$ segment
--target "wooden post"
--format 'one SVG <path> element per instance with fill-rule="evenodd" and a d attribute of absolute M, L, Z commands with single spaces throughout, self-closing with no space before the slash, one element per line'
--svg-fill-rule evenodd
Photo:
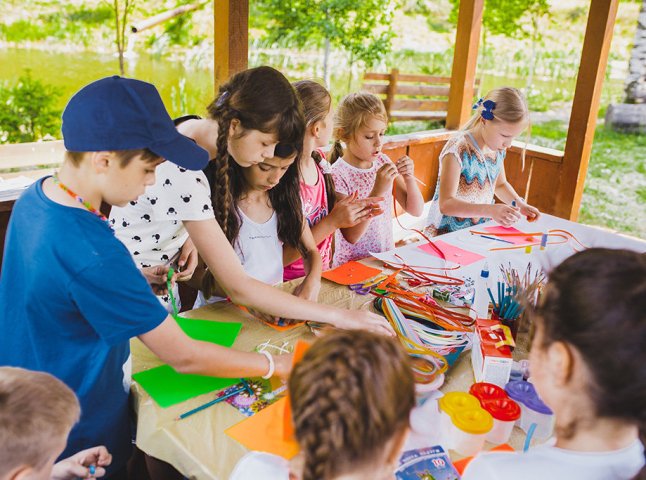
<path fill-rule="evenodd" d="M 452 68 L 446 125 L 446 129 L 457 129 L 470 118 L 474 88 L 474 84 L 480 35 L 482 24 L 483 0 L 460 0 L 453 64 Z"/>
<path fill-rule="evenodd" d="M 601 93 L 618 5 L 618 0 L 591 0 L 590 8 L 574 96 L 559 186 L 555 199 L 555 215 L 573 221 L 577 221 L 594 136 Z"/>
<path fill-rule="evenodd" d="M 387 115 L 390 118 L 392 108 L 397 90 L 397 85 L 399 73 L 399 70 L 394 67 L 391 71 L 387 91 L 385 102 L 384 102 Z"/>
<path fill-rule="evenodd" d="M 248 68 L 248 34 L 249 4 L 248 0 L 214 0 L 214 86 L 216 94 L 220 85 L 226 82 L 230 76 Z"/>

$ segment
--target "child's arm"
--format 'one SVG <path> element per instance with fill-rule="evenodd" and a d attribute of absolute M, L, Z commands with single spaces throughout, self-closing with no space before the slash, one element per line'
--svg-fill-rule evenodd
<path fill-rule="evenodd" d="M 69 457 L 58 462 L 54 465 L 50 476 L 50 480 L 75 480 L 79 478 L 99 478 L 104 476 L 106 472 L 105 468 L 112 462 L 112 456 L 104 446 L 97 446 L 79 452 Z"/>
<path fill-rule="evenodd" d="M 311 302 L 295 297 L 288 293 L 272 287 L 247 275 L 241 265 L 238 257 L 215 219 L 196 221 L 185 221 L 184 224 L 200 254 L 217 281 L 224 289 L 233 302 L 256 309 L 273 316 L 297 319 L 305 319 L 327 324 L 346 329 L 365 329 L 389 335 L 393 334 L 392 328 L 384 318 L 370 312 L 340 309 L 330 306 Z"/>
<path fill-rule="evenodd" d="M 461 168 L 457 158 L 452 154 L 447 154 L 441 160 L 442 164 L 440 177 L 439 206 L 440 212 L 444 215 L 465 218 L 491 218 L 503 226 L 508 226 L 514 223 L 520 218 L 518 209 L 512 207 L 504 204 L 473 204 L 458 198 L 457 192 L 461 174 Z"/>
<path fill-rule="evenodd" d="M 351 227 L 378 214 L 379 209 L 378 202 L 384 199 L 376 196 L 363 199 L 358 199 L 356 193 L 351 194 L 353 195 L 343 196 L 337 193 L 337 199 L 331 212 L 316 224 L 310 228 L 315 244 L 318 245 L 326 238 L 338 229 Z M 285 245 L 283 256 L 285 265 L 289 265 L 300 258 L 302 254 L 296 249 Z"/>
<path fill-rule="evenodd" d="M 500 200 L 509 205 L 514 201 L 519 209 L 521 214 L 527 217 L 528 221 L 536 221 L 540 216 L 540 211 L 536 208 L 526 203 L 526 202 L 523 198 L 519 196 L 511 184 L 507 181 L 504 166 L 503 164 L 496 182 L 495 194 Z"/>
<path fill-rule="evenodd" d="M 301 239 L 306 249 L 306 255 L 304 259 L 304 264 L 307 274 L 302 282 L 294 289 L 293 294 L 301 298 L 315 302 L 317 301 L 320 288 L 320 282 L 322 270 L 322 263 L 320 254 L 309 227 L 305 221 L 304 223 Z"/>
<path fill-rule="evenodd" d="M 387 162 L 381 166 L 377 172 L 374 186 L 368 197 L 384 197 L 391 194 L 393 182 L 398 173 L 396 166 L 391 162 Z M 369 226 L 371 218 L 382 213 L 384 211 L 380 209 L 373 212 L 375 213 L 367 219 L 350 228 L 342 228 L 341 231 L 346 241 L 353 244 L 357 243 L 361 238 Z"/>
<path fill-rule="evenodd" d="M 395 180 L 395 187 L 396 200 L 404 209 L 408 213 L 417 217 L 422 214 L 424 206 L 424 200 L 414 176 L 414 164 L 412 159 L 405 155 L 399 159 L 396 163 L 397 170 L 400 175 Z"/>

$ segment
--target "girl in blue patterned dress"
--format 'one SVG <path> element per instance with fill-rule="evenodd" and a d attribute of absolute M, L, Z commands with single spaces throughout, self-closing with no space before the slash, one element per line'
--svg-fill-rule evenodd
<path fill-rule="evenodd" d="M 531 221 L 538 219 L 540 213 L 538 209 L 528 204 L 518 195 L 505 176 L 504 161 L 506 150 L 511 144 L 514 138 L 527 128 L 529 121 L 529 113 L 526 101 L 520 91 L 514 88 L 502 87 L 493 90 L 473 106 L 476 112 L 463 128 L 448 140 L 441 153 L 438 180 L 427 223 L 427 232 L 433 236 L 469 227 L 492 219 L 504 226 L 510 226 L 524 215 Z M 503 203 L 495 203 L 494 196 L 498 198 Z"/>

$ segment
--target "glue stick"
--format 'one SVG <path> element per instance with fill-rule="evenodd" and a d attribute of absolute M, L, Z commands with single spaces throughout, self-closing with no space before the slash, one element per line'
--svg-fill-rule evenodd
<path fill-rule="evenodd" d="M 488 319 L 489 300 L 488 286 L 489 276 L 489 272 L 488 265 L 485 263 L 479 277 L 476 279 L 475 286 L 475 295 L 474 300 L 470 314 L 471 318 Z"/>

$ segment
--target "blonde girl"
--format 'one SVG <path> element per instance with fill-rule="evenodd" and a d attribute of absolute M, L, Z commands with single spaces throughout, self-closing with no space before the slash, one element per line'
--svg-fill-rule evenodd
<path fill-rule="evenodd" d="M 372 198 L 358 200 L 354 194 L 337 201 L 332 177 L 328 163 L 326 162 L 320 149 L 328 145 L 332 134 L 333 120 L 332 100 L 328 91 L 319 83 L 309 80 L 304 80 L 293 83 L 303 107 L 306 122 L 305 135 L 303 141 L 303 151 L 298 162 L 300 173 L 300 194 L 303 206 L 303 213 L 310 227 L 321 256 L 324 271 L 330 267 L 331 248 L 334 232 L 340 228 L 349 228 L 374 215 L 377 205 Z M 289 280 L 305 275 L 302 259 L 285 266 L 284 279 Z M 285 252 L 286 261 L 299 256 L 299 252 L 292 248 L 286 247 Z"/>
<path fill-rule="evenodd" d="M 335 141 L 330 158 L 332 174 L 337 193 L 342 197 L 356 195 L 360 198 L 383 197 L 383 208 L 378 211 L 382 214 L 364 220 L 354 226 L 339 229 L 335 235 L 335 250 L 333 266 L 337 266 L 350 261 L 368 256 L 370 252 L 382 252 L 394 248 L 392 221 L 393 217 L 393 184 L 397 202 L 411 215 L 418 216 L 422 213 L 424 201 L 415 179 L 413 161 L 407 156 L 403 156 L 394 164 L 387 155 L 382 153 L 383 139 L 388 122 L 387 114 L 381 100 L 373 94 L 366 92 L 348 94 L 341 102 L 337 109 L 333 136 Z M 345 154 L 341 142 L 346 144 Z"/>
<path fill-rule="evenodd" d="M 493 90 L 474 105 L 475 113 L 459 132 L 449 139 L 441 152 L 438 182 L 429 212 L 427 231 L 433 236 L 469 227 L 492 219 L 504 226 L 510 226 L 524 215 L 531 221 L 539 218 L 540 212 L 518 195 L 506 178 L 504 166 L 506 151 L 516 137 L 528 127 L 529 113 L 525 98 L 517 88 L 502 87 Z M 494 196 L 503 202 L 495 203 Z"/>
<path fill-rule="evenodd" d="M 259 478 L 266 480 L 328 480 L 352 478 L 378 480 L 393 479 L 408 432 L 410 412 L 415 405 L 414 382 L 407 354 L 395 340 L 365 332 L 341 332 L 337 331 L 316 341 L 293 370 L 288 383 L 296 439 L 301 451 L 290 463 L 281 458 L 258 452 L 250 452 L 237 465 L 229 480 L 249 480 Z"/>

